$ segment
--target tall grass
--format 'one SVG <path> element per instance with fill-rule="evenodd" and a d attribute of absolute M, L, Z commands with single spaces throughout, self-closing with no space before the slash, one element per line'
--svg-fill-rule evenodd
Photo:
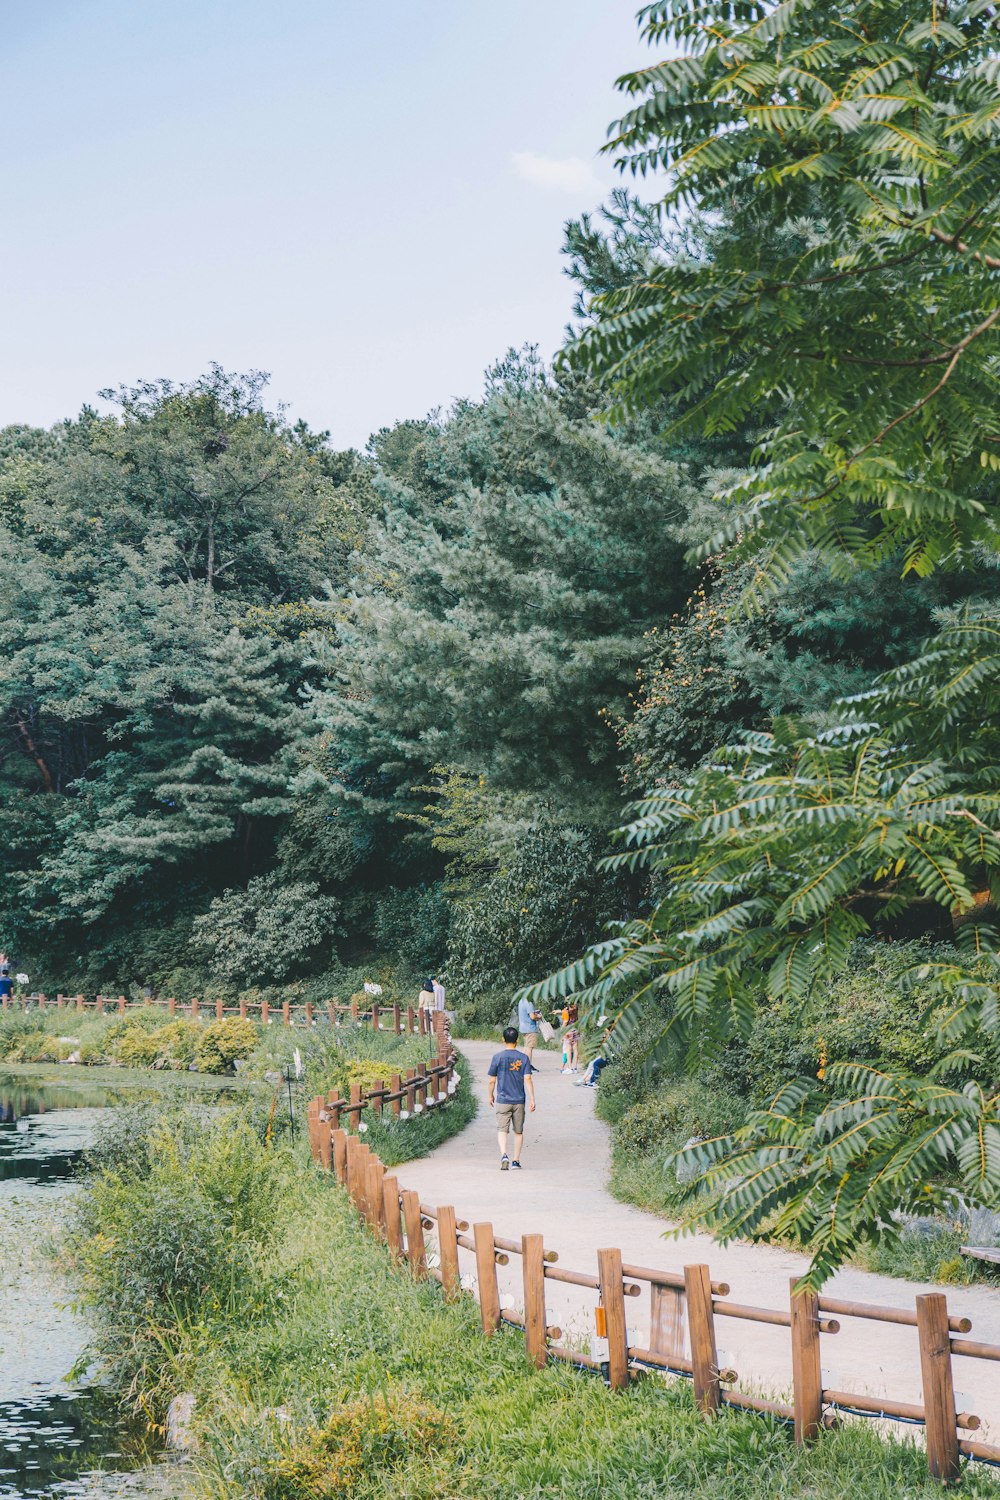
<path fill-rule="evenodd" d="M 735 1411 L 708 1423 L 695 1412 L 687 1385 L 645 1378 L 627 1393 L 612 1393 L 596 1377 L 555 1366 L 536 1373 L 527 1366 L 521 1337 L 508 1330 L 485 1342 L 471 1298 L 445 1307 L 436 1283 L 415 1284 L 360 1227 L 342 1192 L 297 1152 L 263 1146 L 253 1127 L 231 1115 L 185 1114 L 155 1123 L 138 1146 L 132 1120 L 130 1144 L 92 1181 L 74 1243 L 82 1289 L 96 1318 L 98 1350 L 128 1385 L 131 1400 L 157 1419 L 173 1390 L 194 1392 L 200 1445 L 191 1481 L 197 1500 L 486 1500 L 653 1500 L 882 1500 L 935 1495 L 919 1451 L 880 1439 L 865 1425 L 845 1426 L 807 1449 L 796 1450 L 784 1425 Z M 998 1493 L 986 1474 L 971 1472 L 965 1492 L 980 1497 Z M 183 1267 L 179 1283 L 162 1273 L 170 1255 Z M 129 1347 L 142 1349 L 142 1362 L 130 1362 Z"/>

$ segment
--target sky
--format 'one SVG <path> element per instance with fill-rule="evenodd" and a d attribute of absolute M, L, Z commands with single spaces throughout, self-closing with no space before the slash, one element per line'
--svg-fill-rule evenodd
<path fill-rule="evenodd" d="M 4 140 L 3 227 L 0 233 L 0 421 L 47 425 L 78 412 L 101 388 L 142 379 L 193 379 L 215 361 L 230 370 L 265 369 L 272 375 L 269 398 L 344 446 L 361 446 L 377 428 L 480 393 L 483 370 L 509 347 L 534 342 L 548 358 L 559 345 L 573 296 L 559 256 L 564 220 L 597 206 L 620 179 L 599 149 L 622 100 L 613 89 L 615 76 L 649 58 L 634 25 L 637 0 L 137 0 L 0 0 L 0 136 Z"/>

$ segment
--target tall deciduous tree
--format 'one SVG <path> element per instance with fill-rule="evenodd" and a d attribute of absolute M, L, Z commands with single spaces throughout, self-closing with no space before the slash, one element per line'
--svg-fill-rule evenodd
<path fill-rule="evenodd" d="M 993 1 L 881 0 L 782 0 L 659 0 L 642 11 L 643 34 L 652 42 L 679 43 L 683 50 L 619 80 L 633 104 L 613 129 L 608 149 L 632 173 L 669 172 L 664 211 L 695 205 L 702 214 L 724 216 L 729 227 L 707 259 L 672 258 L 598 298 L 570 357 L 612 384 L 617 412 L 632 413 L 670 396 L 682 399 L 692 428 L 725 433 L 757 409 L 772 416 L 753 471 L 729 492 L 740 511 L 721 536 L 753 556 L 767 546 L 768 568 L 756 581 L 779 578 L 806 548 L 817 549 L 837 567 L 901 552 L 904 566 L 923 574 L 939 565 L 967 563 L 975 546 L 996 550 L 1000 422 L 994 384 L 1000 337 L 1000 82 Z"/>

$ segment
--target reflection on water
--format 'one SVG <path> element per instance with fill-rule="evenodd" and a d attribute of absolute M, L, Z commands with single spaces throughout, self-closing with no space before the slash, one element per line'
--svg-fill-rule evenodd
<path fill-rule="evenodd" d="M 40 1087 L 9 1079 L 0 1074 L 0 1182 L 18 1178 L 26 1183 L 45 1183 L 65 1180 L 73 1175 L 92 1137 L 98 1110 L 107 1103 L 105 1092 L 96 1088 Z"/>
<path fill-rule="evenodd" d="M 106 1397 L 90 1384 L 66 1379 L 86 1344 L 86 1326 L 68 1304 L 69 1290 L 61 1282 L 44 1250 L 64 1224 L 75 1189 L 72 1179 L 93 1135 L 106 1096 L 97 1088 L 38 1087 L 0 1075 L 0 1222 L 3 1226 L 0 1311 L 0 1500 L 67 1500 L 71 1497 L 147 1493 L 144 1474 L 102 1478 L 94 1471 L 132 1468 L 137 1460 L 120 1452 L 120 1433 Z"/>

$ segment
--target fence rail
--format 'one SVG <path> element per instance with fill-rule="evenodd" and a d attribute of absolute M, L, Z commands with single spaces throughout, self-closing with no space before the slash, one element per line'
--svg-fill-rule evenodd
<path fill-rule="evenodd" d="M 197 997 L 184 1001 L 172 997 L 134 1001 L 123 995 L 113 996 L 98 995 L 91 999 L 78 995 L 57 994 L 54 999 L 38 992 L 2 997 L 2 1009 L 89 1011 L 99 1014 L 128 1012 L 150 1008 L 165 1009 L 170 1016 L 211 1017 L 221 1020 L 228 1016 L 256 1019 L 265 1025 L 279 1022 L 287 1026 L 312 1026 L 323 1020 L 338 1026 L 344 1019 L 400 1034 L 432 1036 L 444 1013 L 411 1006 L 372 1004 L 362 1009 L 358 1001 L 343 1002 L 335 997 L 326 1002 L 283 1001 L 278 1003 L 241 1001 L 234 1005 L 226 1005 L 220 1000 L 205 1000 Z"/>
<path fill-rule="evenodd" d="M 708 1416 L 727 1406 L 774 1415 L 792 1423 L 797 1444 L 814 1440 L 843 1413 L 920 1423 L 924 1427 L 929 1474 L 947 1484 L 958 1478 L 962 1456 L 1000 1464 L 1000 1448 L 961 1436 L 982 1426 L 978 1414 L 956 1410 L 952 1358 L 1000 1360 L 1000 1347 L 963 1338 L 972 1326 L 968 1318 L 950 1316 L 944 1293 L 918 1294 L 913 1311 L 818 1296 L 791 1277 L 787 1309 L 763 1308 L 731 1301 L 729 1284 L 713 1281 L 704 1263 L 666 1271 L 624 1263 L 619 1248 L 598 1250 L 596 1273 L 564 1269 L 539 1234 L 523 1234 L 520 1241 L 497 1237 L 490 1222 L 467 1224 L 452 1206 L 422 1206 L 417 1193 L 405 1190 L 358 1135 L 343 1128 L 346 1120 L 361 1118 L 357 1102 L 331 1099 L 310 1104 L 310 1138 L 314 1161 L 334 1174 L 371 1230 L 416 1279 L 436 1278 L 449 1302 L 462 1295 L 461 1251 L 473 1257 L 475 1290 L 484 1336 L 492 1337 L 505 1325 L 523 1332 L 527 1359 L 541 1369 L 551 1358 L 601 1373 L 612 1388 L 625 1389 L 638 1372 L 655 1370 L 691 1378 L 697 1407 Z M 914 1356 L 920 1363 L 924 1399 L 916 1404 L 823 1385 L 820 1339 L 837 1336 L 844 1318 L 907 1326 L 916 1329 Z M 738 1372 L 720 1366 L 715 1323 L 722 1317 L 789 1329 L 792 1402 L 773 1401 L 737 1388 Z M 547 1320 L 545 1281 L 550 1280 L 596 1291 L 595 1327 L 607 1350 L 598 1358 L 561 1344 L 562 1331 Z M 521 1257 L 524 1316 L 501 1307 L 497 1270 L 515 1256 Z M 644 1284 L 650 1290 L 648 1347 L 630 1342 L 625 1300 L 641 1295 Z M 437 1265 L 430 1264 L 425 1230 L 436 1234 Z M 397 1078 L 385 1098 L 409 1094 Z M 454 1065 L 443 1057 L 435 1067 Z"/>

